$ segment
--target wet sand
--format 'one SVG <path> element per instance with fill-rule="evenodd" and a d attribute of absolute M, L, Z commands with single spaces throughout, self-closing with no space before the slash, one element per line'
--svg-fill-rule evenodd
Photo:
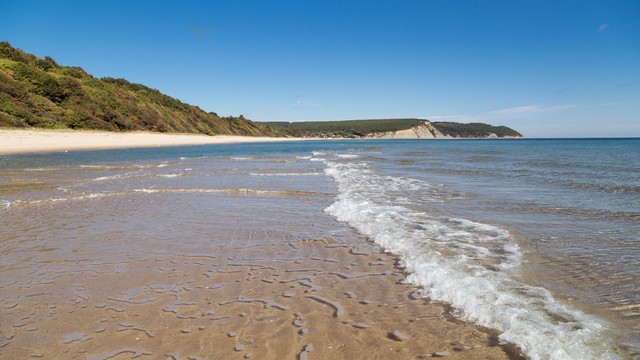
<path fill-rule="evenodd" d="M 1 173 L 0 198 L 12 196 L 22 199 L 0 209 L 0 238 L 2 242 L 0 273 L 0 359 L 245 359 L 421 359 L 439 356 L 452 359 L 499 359 L 516 358 L 508 344 L 500 344 L 493 333 L 453 319 L 447 307 L 415 296 L 416 288 L 402 282 L 405 276 L 394 258 L 342 223 L 321 211 L 334 201 L 333 185 L 325 176 L 249 176 L 257 170 L 269 175 L 295 171 L 313 175 L 317 170 L 306 161 L 288 163 L 277 157 L 245 161 L 197 159 L 141 166 L 137 164 L 110 167 L 86 166 Z M 162 176 L 190 169 L 176 177 Z"/>
<path fill-rule="evenodd" d="M 298 140 L 294 138 L 277 138 L 242 136 L 229 136 L 223 135 L 213 136 L 190 134 L 176 134 L 145 132 L 131 132 L 123 133 L 100 131 L 46 130 L 16 130 L 0 129 L 0 155 L 7 154 L 42 152 L 53 152 L 79 150 L 111 149 L 143 147 L 174 146 L 212 144 Z"/>
<path fill-rule="evenodd" d="M 312 343 L 309 358 L 328 359 L 410 359 L 439 354 L 462 359 L 493 359 L 506 358 L 504 351 L 490 335 L 475 328 L 452 320 L 445 307 L 411 299 L 414 288 L 400 283 L 404 276 L 393 264 L 394 259 L 375 248 L 355 248 L 334 243 L 329 239 L 312 239 L 280 246 L 219 247 L 214 254 L 178 253 L 155 255 L 131 254 L 125 261 L 70 265 L 53 261 L 51 266 L 22 270 L 23 276 L 15 277 L 2 287 L 3 294 L 12 293 L 15 300 L 2 303 L 2 358 L 30 358 L 28 357 L 106 359 L 128 352 L 127 359 L 141 353 L 154 358 L 221 358 L 296 359 Z M 246 233 L 247 237 L 259 235 Z"/>

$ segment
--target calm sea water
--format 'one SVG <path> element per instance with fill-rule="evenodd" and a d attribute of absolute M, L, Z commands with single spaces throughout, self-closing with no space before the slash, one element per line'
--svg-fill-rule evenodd
<path fill-rule="evenodd" d="M 637 357 L 640 346 L 640 191 L 640 139 L 576 139 L 528 140 L 400 140 L 330 141 L 224 145 L 30 155 L 0 156 L 0 223 L 8 230 L 8 218 L 30 206 L 58 202 L 105 198 L 113 195 L 136 196 L 165 191 L 169 194 L 215 191 L 249 183 L 253 189 L 290 191 L 293 178 L 299 191 L 321 191 L 335 194 L 335 200 L 324 212 L 347 224 L 396 255 L 407 272 L 407 280 L 421 289 L 422 296 L 452 305 L 455 317 L 501 331 L 500 339 L 518 345 L 526 356 L 533 359 Z M 312 188 L 323 182 L 300 182 L 305 177 L 328 177 L 334 185 Z M 21 241 L 15 234 L 22 229 L 11 229 L 12 238 L 1 239 L 5 245 Z M 227 174 L 216 183 L 216 175 L 232 169 L 239 178 Z M 66 221 L 73 223 L 72 213 Z"/>

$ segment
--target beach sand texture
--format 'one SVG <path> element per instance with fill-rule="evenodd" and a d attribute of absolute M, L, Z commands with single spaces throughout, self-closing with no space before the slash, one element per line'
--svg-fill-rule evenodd
<path fill-rule="evenodd" d="M 309 358 L 325 359 L 413 359 L 439 353 L 454 359 L 506 359 L 504 351 L 491 336 L 473 327 L 452 321 L 446 308 L 411 299 L 412 287 L 398 283 L 403 277 L 393 266 L 393 259 L 374 249 L 358 249 L 317 239 L 280 246 L 221 247 L 212 255 L 186 252 L 144 256 L 130 254 L 122 263 L 94 259 L 91 263 L 59 264 L 56 269 L 31 269 L 34 273 L 12 278 L 12 284 L 4 284 L 3 291 L 11 290 L 17 301 L 4 303 L 2 309 L 3 357 L 16 359 L 29 357 L 107 359 L 126 352 L 128 358 L 141 354 L 154 358 L 184 359 L 188 358 L 219 359 L 225 358 L 296 359 L 313 343 Z"/>
<path fill-rule="evenodd" d="M 0 129 L 0 155 L 5 154 L 37 152 L 69 151 L 76 150 L 107 149 L 145 147 L 172 146 L 253 142 L 278 141 L 294 140 L 292 138 L 277 138 L 242 136 L 232 136 L 224 135 L 212 136 L 192 134 L 143 132 L 139 131 L 133 132 L 80 131 L 68 130 L 43 130 L 37 129 L 29 130 Z"/>
<path fill-rule="evenodd" d="M 345 225 L 322 212 L 334 200 L 330 190 L 335 186 L 326 176 L 312 176 L 318 170 L 294 164 L 283 170 L 282 159 L 274 157 L 257 161 L 194 159 L 160 163 L 78 166 L 18 172 L 10 171 L 0 174 L 4 183 L 0 195 L 23 199 L 2 209 L 3 262 L 0 286 L 0 359 L 44 358 L 49 359 L 263 359 L 416 359 L 440 356 L 453 359 L 516 359 L 508 345 L 500 344 L 493 333 L 453 319 L 448 308 L 411 295 L 418 289 L 402 282 L 405 275 L 395 265 L 396 259 Z M 307 177 L 248 176 L 257 170 L 267 174 L 279 171 L 307 171 Z"/>

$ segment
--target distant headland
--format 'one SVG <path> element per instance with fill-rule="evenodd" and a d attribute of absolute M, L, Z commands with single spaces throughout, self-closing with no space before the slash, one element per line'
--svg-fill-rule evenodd
<path fill-rule="evenodd" d="M 262 124 L 277 128 L 290 130 L 303 137 L 338 138 L 368 138 L 391 139 L 409 139 L 472 138 L 519 138 L 523 137 L 520 133 L 506 126 L 494 126 L 482 123 L 472 123 L 466 124 L 451 122 L 431 122 L 425 119 L 411 118 L 403 119 L 381 119 L 309 122 L 266 122 Z"/>

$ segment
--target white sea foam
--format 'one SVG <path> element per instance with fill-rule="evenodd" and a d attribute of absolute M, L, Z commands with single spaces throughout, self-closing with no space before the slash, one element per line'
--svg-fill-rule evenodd
<path fill-rule="evenodd" d="M 116 195 L 119 195 L 119 193 L 85 193 L 85 194 L 74 196 L 68 197 L 52 198 L 40 200 L 34 200 L 27 203 L 33 205 L 48 202 L 57 202 L 76 201 L 88 199 L 99 199 Z"/>
<path fill-rule="evenodd" d="M 517 345 L 529 359 L 616 359 L 616 355 L 611 351 L 604 322 L 555 299 L 546 289 L 529 285 L 519 280 L 515 273 L 521 262 L 522 253 L 509 232 L 501 228 L 464 219 L 432 215 L 396 201 L 398 194 L 405 190 L 406 198 L 427 186 L 416 180 L 377 175 L 365 162 L 349 162 L 346 157 L 324 154 L 323 160 L 327 166 L 326 173 L 337 182 L 339 189 L 337 201 L 325 210 L 339 220 L 347 223 L 386 249 L 400 256 L 402 265 L 409 274 L 407 281 L 421 287 L 421 294 L 433 300 L 447 302 L 455 308 L 454 314 L 461 319 L 500 331 L 500 339 Z M 425 195 L 437 199 L 438 192 Z"/>
<path fill-rule="evenodd" d="M 114 175 L 110 176 L 106 176 L 95 178 L 94 177 L 93 181 L 106 181 L 108 180 L 119 179 L 123 177 L 122 175 Z"/>
<path fill-rule="evenodd" d="M 27 168 L 23 170 L 25 171 L 38 172 L 53 171 L 57 171 L 64 170 L 63 168 L 57 167 L 49 167 L 45 168 Z"/>
<path fill-rule="evenodd" d="M 98 177 L 93 179 L 93 181 L 102 181 L 117 180 L 121 179 L 132 178 L 142 176 L 142 173 L 138 172 L 126 172 L 128 173 L 124 173 L 107 176 Z"/>
<path fill-rule="evenodd" d="M 62 202 L 77 201 L 89 199 L 100 199 L 102 198 L 125 194 L 126 193 L 108 192 L 106 193 L 83 193 L 79 195 L 64 197 L 56 197 L 40 199 L 25 200 L 21 200 L 9 201 L 7 200 L 0 202 L 0 205 L 4 205 L 6 209 L 16 206 L 35 206 L 43 204 L 56 203 Z"/>
<path fill-rule="evenodd" d="M 153 193 L 157 193 L 161 191 L 157 189 L 148 189 L 144 188 L 142 189 L 135 189 L 132 191 L 140 193 L 146 193 L 148 194 Z"/>

